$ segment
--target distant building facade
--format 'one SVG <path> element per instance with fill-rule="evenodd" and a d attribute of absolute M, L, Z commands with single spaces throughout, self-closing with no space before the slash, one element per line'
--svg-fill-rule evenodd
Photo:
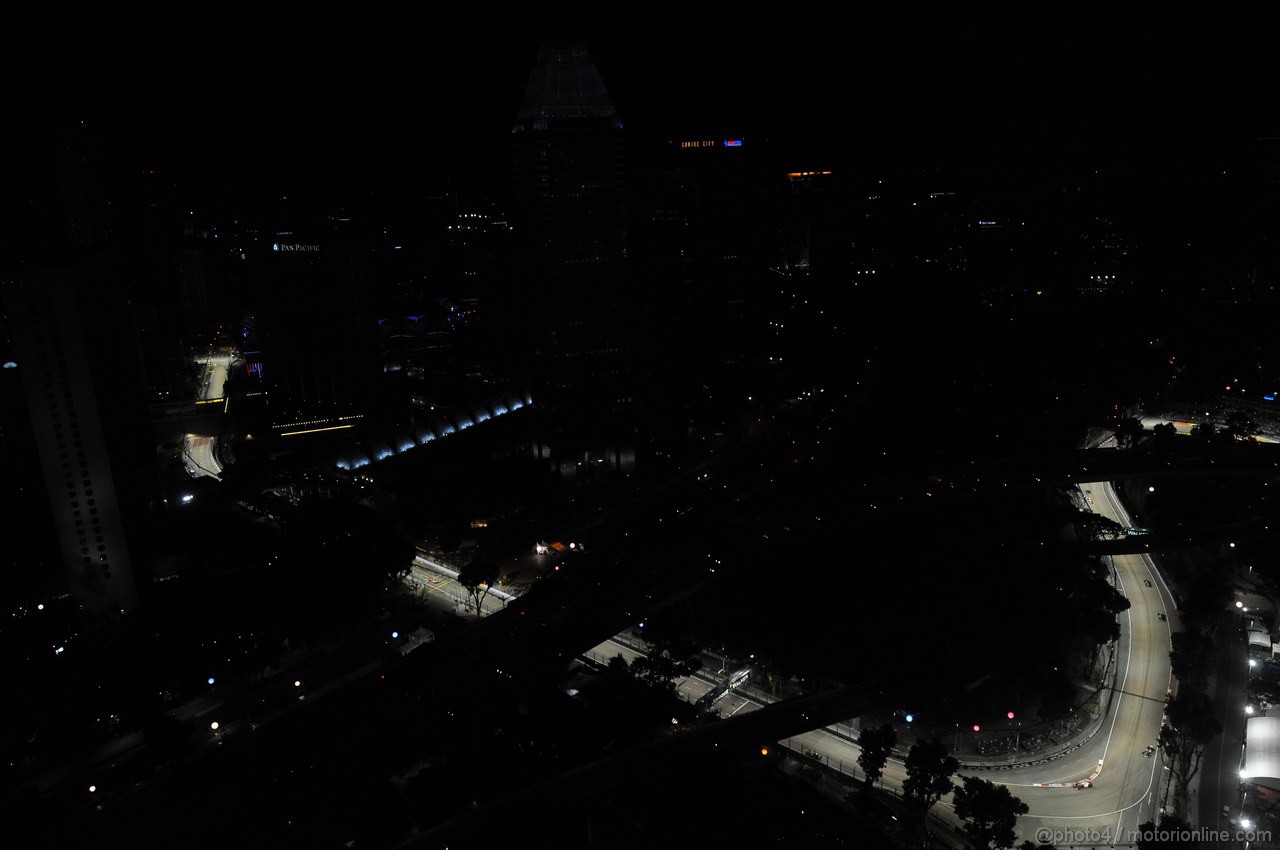
<path fill-rule="evenodd" d="M 377 357 L 377 329 L 375 320 L 366 314 L 363 272 L 357 243 L 335 240 L 325 240 L 287 233 L 277 233 L 264 257 L 257 282 L 261 307 L 258 317 L 262 362 L 261 373 L 267 387 L 270 425 L 275 436 L 283 438 L 355 428 L 368 417 L 375 402 L 379 367 Z"/>

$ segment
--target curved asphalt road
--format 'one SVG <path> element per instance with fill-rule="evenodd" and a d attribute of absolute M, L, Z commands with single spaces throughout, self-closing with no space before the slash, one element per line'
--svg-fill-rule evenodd
<path fill-rule="evenodd" d="M 1132 842 L 1131 833 L 1143 822 L 1156 819 L 1168 779 L 1168 771 L 1163 770 L 1159 753 L 1145 758 L 1143 748 L 1156 744 L 1163 718 L 1164 703 L 1172 683 L 1169 657 L 1172 629 L 1177 627 L 1177 614 L 1170 591 L 1146 554 L 1113 556 L 1117 586 L 1129 599 L 1132 607 L 1121 615 L 1121 637 L 1118 642 L 1116 684 L 1109 709 L 1095 737 L 1070 755 L 1046 764 L 1016 769 L 995 775 L 990 771 L 960 771 L 1007 784 L 1031 809 L 1018 823 L 1020 839 L 1036 840 L 1037 829 L 1046 828 L 1055 832 L 1054 844 L 1096 845 Z M 1127 527 L 1132 524 L 1108 482 L 1081 485 L 1094 511 Z M 1093 777 L 1092 788 L 1075 790 L 1073 782 Z"/>
<path fill-rule="evenodd" d="M 1012 793 L 1028 805 L 1030 812 L 1018 820 L 1019 841 L 1037 841 L 1039 830 L 1050 830 L 1052 844 L 1075 847 L 1132 844 L 1137 825 L 1157 818 L 1169 780 L 1158 753 L 1144 757 L 1144 748 L 1156 744 L 1172 679 L 1169 659 L 1172 629 L 1177 628 L 1178 615 L 1170 592 L 1147 554 L 1113 556 L 1116 582 L 1132 606 L 1121 615 L 1121 636 L 1117 644 L 1116 688 L 1096 733 L 1078 749 L 1049 763 L 1001 770 L 961 769 L 958 776 L 973 775 L 1009 786 Z M 860 751 L 855 745 L 823 728 L 790 738 L 786 744 L 796 751 L 808 753 L 850 773 Z M 1108 482 L 1081 485 L 1094 511 L 1129 528 L 1132 524 Z M 885 767 L 882 783 L 899 792 L 906 774 L 901 760 L 891 760 Z M 959 827 L 948 795 L 933 811 L 936 819 Z M 682 692 L 691 685 L 686 698 L 695 699 L 710 686 L 691 679 L 677 683 Z M 1076 790 L 1074 782 L 1091 779 L 1091 788 Z M 748 704 L 731 709 L 749 711 L 756 706 Z M 736 698 L 752 704 L 743 694 Z"/>
<path fill-rule="evenodd" d="M 183 445 L 184 466 L 192 477 L 208 476 L 218 480 L 223 469 L 216 452 L 218 438 L 214 436 L 203 436 L 189 433 L 185 435 Z M 234 355 L 223 354 L 197 358 L 197 362 L 206 366 L 198 394 L 198 401 L 211 401 L 221 399 Z"/>
<path fill-rule="evenodd" d="M 1017 823 L 1018 841 L 1038 841 L 1038 830 L 1050 830 L 1050 843 L 1061 846 L 1102 846 L 1133 843 L 1133 833 L 1141 823 L 1157 818 L 1170 773 L 1162 768 L 1160 755 L 1143 756 L 1143 749 L 1157 742 L 1167 695 L 1172 683 L 1170 664 L 1171 631 L 1178 623 L 1171 592 L 1146 554 L 1113 556 L 1117 586 L 1129 599 L 1132 607 L 1121 615 L 1121 636 L 1117 644 L 1116 689 L 1095 735 L 1073 752 L 1045 764 L 1001 770 L 961 769 L 957 776 L 972 775 L 1008 786 L 1030 809 Z M 859 749 L 822 729 L 792 739 L 791 746 L 849 764 L 856 760 Z M 1132 524 L 1108 482 L 1081 485 L 1094 511 L 1127 527 Z M 900 791 L 905 775 L 903 763 L 892 759 L 884 770 L 884 784 Z M 948 795 L 933 809 L 937 819 L 958 826 Z M 1091 788 L 1076 790 L 1074 782 L 1091 779 Z"/>

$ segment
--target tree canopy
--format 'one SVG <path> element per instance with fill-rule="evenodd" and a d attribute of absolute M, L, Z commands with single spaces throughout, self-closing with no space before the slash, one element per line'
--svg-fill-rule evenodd
<path fill-rule="evenodd" d="M 905 764 L 907 776 L 904 782 L 904 793 L 907 799 L 914 802 L 927 811 L 935 803 L 955 788 L 952 777 L 959 767 L 959 763 L 939 740 L 934 738 L 915 743 L 909 751 Z"/>
<path fill-rule="evenodd" d="M 498 579 L 500 575 L 500 570 L 496 564 L 488 560 L 476 557 L 463 567 L 458 573 L 458 581 L 472 599 L 478 617 L 482 616 L 482 604 L 484 599 L 488 594 L 492 586 Z"/>
<path fill-rule="evenodd" d="M 1185 800 L 1189 784 L 1197 773 L 1205 746 L 1222 731 L 1220 723 L 1216 719 L 1212 701 L 1206 692 L 1185 687 L 1167 704 L 1168 724 L 1161 729 L 1159 740 L 1160 747 L 1169 761 L 1177 783 L 1179 798 Z"/>
<path fill-rule="evenodd" d="M 977 777 L 964 777 L 962 785 L 956 789 L 953 800 L 956 814 L 965 821 L 964 832 L 976 845 L 1002 850 L 1012 847 L 1017 838 L 1015 827 L 1017 818 L 1029 812 L 1029 807 L 1010 792 L 1009 788 Z"/>
<path fill-rule="evenodd" d="M 630 668 L 633 675 L 642 682 L 664 690 L 675 690 L 675 679 L 688 676 L 702 668 L 701 660 L 695 657 L 697 650 L 694 645 L 686 641 L 671 641 L 656 645 L 647 656 L 637 657 L 632 663 Z"/>
<path fill-rule="evenodd" d="M 880 777 L 888 758 L 897 742 L 897 734 L 890 724 L 882 724 L 878 727 L 864 728 L 859 733 L 858 746 L 862 750 L 856 761 L 865 773 L 865 788 L 870 789 Z"/>

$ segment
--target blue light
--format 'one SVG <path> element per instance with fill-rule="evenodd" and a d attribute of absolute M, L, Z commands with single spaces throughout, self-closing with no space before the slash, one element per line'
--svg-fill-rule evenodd
<path fill-rule="evenodd" d="M 215 678 L 213 677 L 208 677 L 207 682 L 208 685 L 212 685 L 215 684 Z"/>
<path fill-rule="evenodd" d="M 908 714 L 906 715 L 905 716 L 905 720 L 908 724 L 909 723 L 913 722 L 914 718 L 914 714 Z"/>
<path fill-rule="evenodd" d="M 1263 398 L 1268 401 L 1275 401 L 1275 396 L 1273 395 L 1264 395 Z M 8 365 L 7 363 L 6 366 Z"/>
<path fill-rule="evenodd" d="M 396 639 L 400 636 L 399 635 L 398 631 L 393 631 L 391 634 L 392 639 Z"/>

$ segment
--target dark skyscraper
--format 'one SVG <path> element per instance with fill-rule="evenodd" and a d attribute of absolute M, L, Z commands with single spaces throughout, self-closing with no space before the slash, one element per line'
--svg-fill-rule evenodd
<path fill-rule="evenodd" d="M 113 202 L 115 163 L 94 123 L 77 121 L 58 128 L 32 151 L 28 186 L 11 199 L 26 209 L 27 228 L 0 253 L 0 298 L 11 344 L 5 363 L 20 382 L 6 381 L 6 390 L 20 407 L 5 417 L 7 426 L 33 440 L 35 450 L 11 466 L 21 478 L 20 492 L 47 500 L 50 520 L 33 521 L 21 548 L 28 549 L 27 564 L 45 561 L 44 529 L 52 528 L 54 549 L 60 553 L 65 580 L 37 591 L 69 589 L 87 610 L 110 618 L 135 608 L 150 558 L 149 523 L 159 502 L 137 314 L 146 307 L 132 227 L 121 226 L 118 206 Z"/>
<path fill-rule="evenodd" d="M 635 372 L 633 357 L 634 314 L 628 251 L 626 175 L 623 124 L 584 45 L 548 44 L 541 47 L 513 128 L 517 211 L 515 226 L 522 250 L 516 286 L 522 305 L 520 327 L 515 329 L 523 341 L 520 369 L 535 391 L 535 398 L 562 413 L 561 419 L 599 435 L 629 432 Z"/>
<path fill-rule="evenodd" d="M 57 578 L 61 573 L 57 566 L 60 560 L 52 520 L 49 515 L 39 458 L 31 449 L 35 442 L 25 396 L 11 322 L 4 299 L 0 297 L 0 538 L 5 541 L 0 558 L 4 579 L 0 584 L 0 598 L 7 604 L 13 604 L 30 597 L 48 594 L 52 590 L 60 591 L 66 584 Z"/>
<path fill-rule="evenodd" d="M 95 311 L 87 311 L 81 288 L 87 281 L 77 281 L 71 271 L 26 274 L 3 281 L 4 307 L 13 325 L 15 368 L 21 374 L 24 393 L 69 587 L 87 608 L 101 615 L 114 616 L 133 609 L 137 603 L 133 558 L 125 524 L 136 514 L 131 495 L 140 480 L 139 471 L 124 459 L 133 441 L 118 439 L 103 414 L 111 410 L 121 423 L 130 404 L 112 394 L 110 383 L 99 379 L 104 370 L 129 369 L 129 359 L 115 359 L 92 341 L 91 324 L 105 320 Z"/>
<path fill-rule="evenodd" d="M 377 376 L 375 325 L 365 312 L 363 269 L 356 244 L 338 238 L 314 239 L 288 232 L 278 234 L 268 249 L 261 281 L 263 346 L 273 432 L 282 438 L 358 427 L 370 413 Z"/>
<path fill-rule="evenodd" d="M 722 413 L 707 410 L 708 389 L 752 355 L 763 352 L 767 344 L 760 338 L 762 293 L 775 288 L 773 247 L 777 241 L 777 216 L 767 204 L 771 176 L 766 166 L 766 144 L 731 133 L 709 133 L 672 138 L 660 145 L 638 146 L 643 165 L 635 169 L 631 244 L 645 324 L 640 346 L 647 379 L 636 401 L 646 435 L 669 446 L 699 432 L 703 425 L 718 430 Z"/>

